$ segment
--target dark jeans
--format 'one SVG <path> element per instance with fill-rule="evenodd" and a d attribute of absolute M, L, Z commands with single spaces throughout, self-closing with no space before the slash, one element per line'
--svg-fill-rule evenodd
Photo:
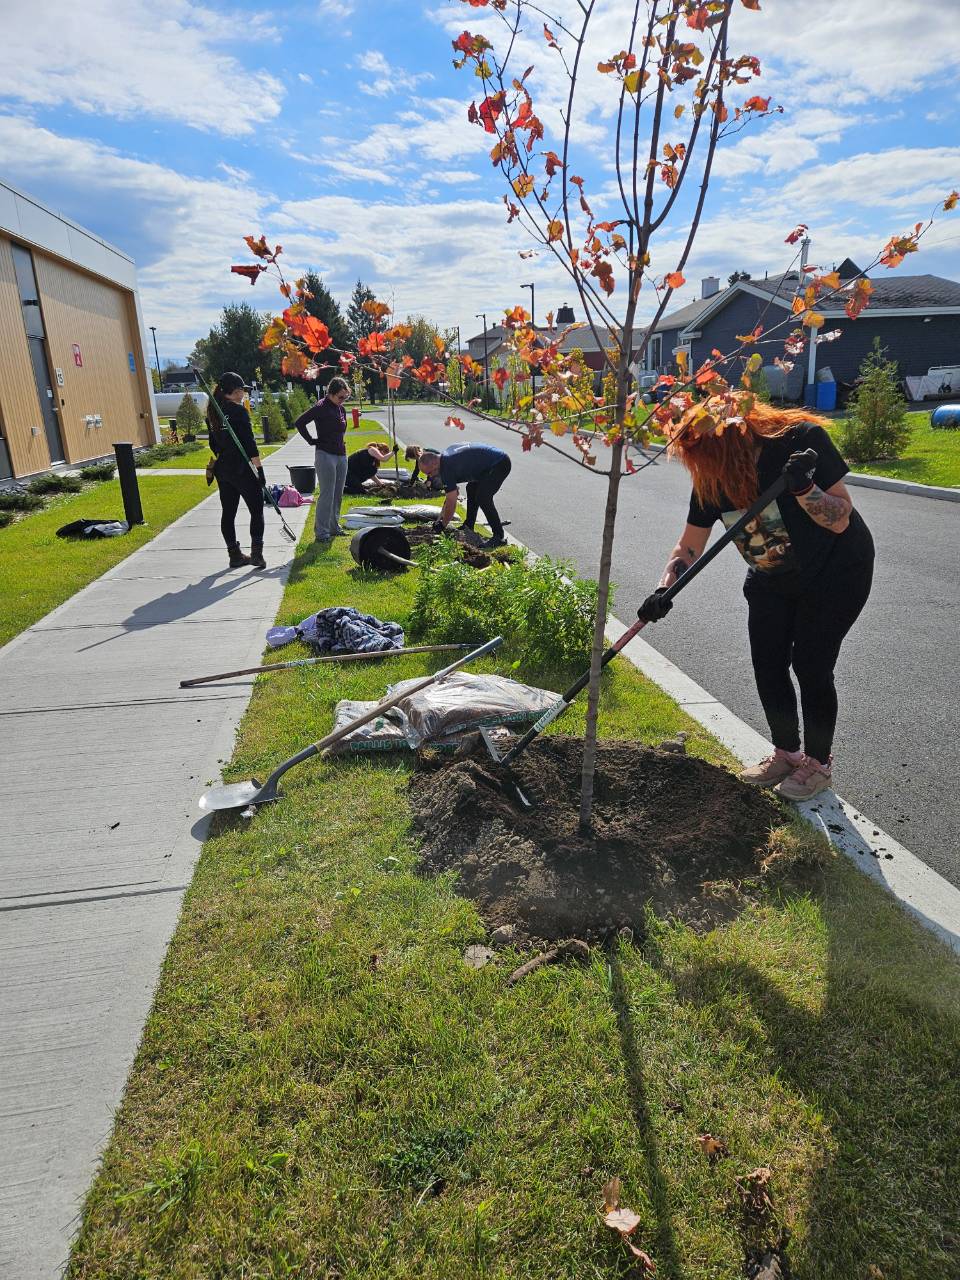
<path fill-rule="evenodd" d="M 476 521 L 478 509 L 483 515 L 495 538 L 501 538 L 504 532 L 502 523 L 493 499 L 510 473 L 511 463 L 509 457 L 505 457 L 488 470 L 466 485 L 466 512 L 463 527 L 473 530 Z"/>
<path fill-rule="evenodd" d="M 221 532 L 228 549 L 238 546 L 235 523 L 241 497 L 250 511 L 250 534 L 252 543 L 262 546 L 264 534 L 264 501 L 263 492 L 256 477 L 248 471 L 243 475 L 228 478 L 217 476 L 218 488 L 222 510 L 221 523 Z"/>
<path fill-rule="evenodd" d="M 790 673 L 791 665 L 800 690 L 805 752 L 823 764 L 829 760 L 837 718 L 838 704 L 833 674 L 843 640 L 867 602 L 872 582 L 873 559 L 836 571 L 826 570 L 810 591 L 793 599 L 762 588 L 745 591 L 749 607 L 748 627 L 756 684 L 775 746 L 788 751 L 800 750 L 797 701 Z"/>

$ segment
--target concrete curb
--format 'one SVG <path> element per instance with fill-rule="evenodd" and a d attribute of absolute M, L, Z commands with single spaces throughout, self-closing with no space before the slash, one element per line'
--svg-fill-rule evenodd
<path fill-rule="evenodd" d="M 804 819 L 821 832 L 866 875 L 887 890 L 917 920 L 960 956 L 960 891 L 832 790 L 797 806 Z M 620 653 L 678 703 L 685 712 L 704 726 L 745 765 L 758 761 L 770 753 L 771 744 L 643 639 L 635 637 Z M 605 633 L 613 644 L 628 628 L 611 614 Z M 508 532 L 506 539 L 536 558 L 537 554 Z M 924 486 L 908 485 L 909 491 L 927 492 Z"/>
<path fill-rule="evenodd" d="M 960 502 L 960 489 L 920 484 L 888 477 L 875 476 L 851 472 L 844 477 L 844 482 L 852 486 L 878 489 L 953 502 Z"/>

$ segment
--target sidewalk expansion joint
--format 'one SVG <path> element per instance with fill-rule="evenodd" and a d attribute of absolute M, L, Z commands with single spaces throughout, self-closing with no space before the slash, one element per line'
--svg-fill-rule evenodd
<path fill-rule="evenodd" d="M 161 696 L 150 698 L 137 698 L 85 704 L 68 704 L 7 710 L 0 710 L 0 717 L 26 716 L 53 713 L 78 712 L 129 707 L 212 702 L 222 702 L 248 696 L 249 686 L 244 686 L 237 691 L 206 696 Z"/>
<path fill-rule="evenodd" d="M 21 902 L 17 904 L 0 906 L 0 913 L 17 912 L 35 909 L 50 908 L 99 902 L 122 900 L 131 898 L 183 892 L 188 889 L 188 883 L 151 889 L 132 890 L 125 893 L 78 896 L 57 899 L 53 898 L 42 901 Z"/>

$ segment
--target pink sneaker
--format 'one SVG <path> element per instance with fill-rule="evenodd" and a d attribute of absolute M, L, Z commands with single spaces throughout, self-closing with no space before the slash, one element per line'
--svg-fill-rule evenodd
<path fill-rule="evenodd" d="M 776 785 L 789 776 L 798 766 L 804 758 L 801 752 L 789 753 L 777 747 L 772 754 L 755 765 L 742 770 L 739 775 L 740 780 L 749 785 L 763 787 Z"/>
<path fill-rule="evenodd" d="M 794 801 L 807 800 L 832 786 L 831 768 L 832 764 L 832 755 L 826 765 L 811 757 L 804 755 L 801 763 L 778 786 L 777 793 L 784 798 Z"/>

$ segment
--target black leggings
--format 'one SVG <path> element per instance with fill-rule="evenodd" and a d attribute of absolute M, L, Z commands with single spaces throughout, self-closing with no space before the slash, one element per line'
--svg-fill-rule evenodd
<path fill-rule="evenodd" d="M 253 544 L 262 546 L 264 534 L 264 497 L 258 479 L 249 471 L 240 476 L 227 478 L 217 476 L 219 495 L 222 509 L 221 532 L 228 549 L 238 546 L 235 523 L 241 497 L 250 511 L 250 536 Z"/>
<path fill-rule="evenodd" d="M 474 480 L 466 484 L 466 508 L 464 528 L 474 529 L 478 510 L 482 512 L 495 538 L 503 537 L 503 526 L 493 499 L 510 473 L 511 461 L 509 457 L 505 457 Z"/>
<path fill-rule="evenodd" d="M 823 764 L 829 760 L 837 718 L 838 704 L 833 674 L 843 640 L 864 607 L 872 587 L 873 559 L 838 571 L 826 570 L 810 592 L 795 598 L 782 597 L 773 590 L 755 587 L 746 593 L 749 611 L 748 627 L 756 684 L 775 746 L 789 752 L 801 749 L 796 696 L 790 673 L 791 665 L 800 689 L 805 752 Z"/>

